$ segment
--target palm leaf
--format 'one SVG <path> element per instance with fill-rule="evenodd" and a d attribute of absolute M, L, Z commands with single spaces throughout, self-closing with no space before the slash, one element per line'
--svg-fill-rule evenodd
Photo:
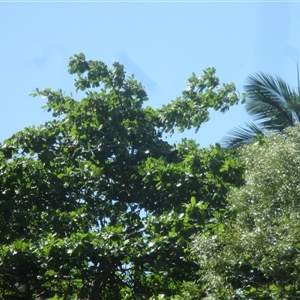
<path fill-rule="evenodd" d="M 248 77 L 244 87 L 248 97 L 245 106 L 246 111 L 253 117 L 254 121 L 258 121 L 259 125 L 251 124 L 246 125 L 246 128 L 238 127 L 233 130 L 220 142 L 228 148 L 231 148 L 238 145 L 251 142 L 255 136 L 263 134 L 269 131 L 282 132 L 287 127 L 292 126 L 299 122 L 300 110 L 300 90 L 297 92 L 291 88 L 287 83 L 277 76 L 275 78 L 265 73 L 257 73 Z"/>
<path fill-rule="evenodd" d="M 252 123 L 244 125 L 247 127 L 242 127 L 240 126 L 233 129 L 222 139 L 221 144 L 223 147 L 228 148 L 233 148 L 239 146 L 243 144 L 249 143 L 254 140 L 253 139 L 259 135 L 265 135 L 265 133 L 263 129 L 257 125 L 253 123 Z"/>
<path fill-rule="evenodd" d="M 294 110 L 297 102 L 299 107 L 299 95 L 293 90 L 279 77 L 274 78 L 268 74 L 258 73 L 247 78 L 247 83 L 245 86 L 245 90 L 248 96 L 248 100 L 246 102 L 245 107 L 248 113 L 252 116 L 254 120 L 259 120 L 264 128 L 282 131 L 286 126 L 292 126 L 298 121 L 298 117 Z"/>

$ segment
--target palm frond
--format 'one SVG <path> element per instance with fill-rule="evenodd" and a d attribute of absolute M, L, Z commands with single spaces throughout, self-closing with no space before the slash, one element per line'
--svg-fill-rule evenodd
<path fill-rule="evenodd" d="M 242 127 L 240 126 L 233 129 L 222 139 L 221 144 L 224 148 L 233 148 L 239 146 L 243 144 L 249 143 L 254 140 L 253 139 L 259 135 L 265 135 L 265 133 L 263 129 L 259 126 L 253 123 L 252 123 L 244 125 L 247 127 Z"/>
<path fill-rule="evenodd" d="M 300 111 L 300 90 L 296 92 L 283 80 L 279 76 L 273 77 L 264 73 L 257 73 L 248 77 L 244 87 L 248 97 L 245 104 L 245 108 L 249 115 L 253 117 L 254 121 L 259 121 L 258 125 L 253 123 L 247 124 L 245 128 L 241 127 L 238 127 L 229 132 L 229 134 L 222 139 L 221 144 L 228 148 L 251 142 L 255 136 L 264 134 L 270 131 L 281 132 L 287 127 L 292 126 L 299 123 Z"/>
<path fill-rule="evenodd" d="M 279 77 L 275 78 L 267 74 L 261 73 L 256 73 L 256 74 L 247 78 L 247 82 L 244 87 L 249 99 L 246 102 L 245 107 L 247 111 L 254 119 L 260 121 L 264 128 L 269 129 L 275 129 L 281 131 L 288 126 L 293 126 L 298 120 L 298 114 L 294 112 L 294 108 L 300 106 L 298 93 L 291 89 L 288 84 Z"/>

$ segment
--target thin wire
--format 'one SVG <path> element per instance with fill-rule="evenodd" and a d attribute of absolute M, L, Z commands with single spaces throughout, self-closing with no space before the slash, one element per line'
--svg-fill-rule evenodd
<path fill-rule="evenodd" d="M 300 94 L 300 87 L 299 74 L 299 70 L 298 61 L 297 63 L 297 71 L 298 85 L 298 90 Z"/>

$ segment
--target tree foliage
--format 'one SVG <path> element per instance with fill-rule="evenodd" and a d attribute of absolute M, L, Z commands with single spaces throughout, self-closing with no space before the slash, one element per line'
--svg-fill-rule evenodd
<path fill-rule="evenodd" d="M 122 64 L 114 63 L 111 70 L 101 61 L 87 61 L 82 53 L 70 58 L 69 73 L 78 75 L 75 81 L 76 90 L 86 91 L 80 102 L 60 91 L 49 89 L 37 90 L 31 96 L 41 96 L 47 100 L 43 108 L 53 114 L 53 119 L 38 127 L 28 127 L 3 141 L 0 148 L 0 210 L 0 298 L 7 299 L 147 299 L 154 299 L 163 293 L 167 297 L 180 295 L 182 283 L 194 280 L 200 265 L 188 256 L 188 242 L 191 235 L 202 230 L 208 218 L 226 206 L 225 196 L 230 187 L 241 185 L 243 169 L 238 159 L 229 151 L 224 151 L 218 145 L 201 150 L 194 141 L 185 139 L 177 145 L 180 160 L 167 163 L 164 157 L 172 151 L 172 146 L 162 139 L 163 132 L 172 133 L 176 127 L 181 131 L 194 126 L 197 130 L 203 121 L 208 121 L 208 108 L 225 111 L 239 100 L 233 84 L 221 86 L 213 68 L 205 70 L 200 78 L 194 74 L 188 79 L 189 87 L 179 98 L 157 110 L 143 106 L 148 97 L 144 89 L 132 76 L 127 77 Z"/>
<path fill-rule="evenodd" d="M 299 213 L 300 203 L 300 168 L 300 126 L 296 125 L 285 130 L 283 135 L 275 134 L 261 141 L 244 147 L 240 150 L 242 158 L 245 164 L 245 186 L 231 190 L 228 200 L 229 210 L 228 217 L 224 218 L 217 229 L 206 234 L 198 235 L 193 245 L 193 252 L 199 262 L 202 278 L 205 282 L 205 299 L 299 299 L 300 245 L 299 227 L 300 223 Z"/>

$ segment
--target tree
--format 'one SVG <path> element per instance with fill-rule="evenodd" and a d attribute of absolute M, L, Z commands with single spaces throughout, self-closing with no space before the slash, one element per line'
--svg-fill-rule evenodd
<path fill-rule="evenodd" d="M 298 299 L 300 287 L 299 280 L 300 265 L 299 256 L 300 246 L 299 225 L 300 191 L 299 187 L 300 177 L 299 167 L 300 163 L 300 125 L 295 125 L 284 130 L 284 135 L 274 134 L 263 141 L 245 146 L 240 149 L 241 155 L 245 165 L 245 185 L 234 189 L 229 193 L 227 218 L 220 220 L 211 220 L 211 223 L 215 222 L 219 225 L 205 234 L 198 235 L 193 244 L 193 252 L 200 266 L 200 272 L 204 281 L 205 291 L 204 299 Z"/>
<path fill-rule="evenodd" d="M 293 126 L 299 122 L 300 108 L 300 91 L 297 92 L 290 87 L 287 83 L 277 76 L 275 78 L 265 73 L 258 73 L 247 78 L 247 83 L 245 86 L 245 90 L 248 96 L 248 98 L 245 104 L 245 108 L 248 114 L 253 117 L 254 121 L 258 121 L 258 124 L 252 123 L 246 125 L 246 127 L 238 127 L 232 130 L 223 140 L 223 144 L 228 148 L 234 147 L 242 144 L 251 142 L 256 137 L 267 134 L 272 131 L 278 132 L 282 132 L 286 127 Z"/>
<path fill-rule="evenodd" d="M 182 282 L 193 280 L 199 266 L 187 256 L 187 247 L 190 235 L 202 230 L 206 220 L 214 211 L 225 206 L 225 195 L 230 187 L 241 184 L 243 170 L 237 158 L 229 151 L 222 150 L 218 145 L 203 150 L 192 140 L 184 140 L 176 146 L 181 156 L 180 161 L 166 163 L 165 158 L 173 147 L 162 139 L 163 132 L 173 133 L 175 127 L 182 131 L 193 126 L 198 129 L 201 123 L 208 120 L 208 109 L 212 107 L 217 110 L 225 111 L 239 100 L 233 84 L 220 86 L 213 68 L 205 70 L 203 76 L 197 78 L 194 73 L 188 80 L 190 86 L 181 97 L 157 110 L 142 105 L 147 98 L 145 90 L 132 76 L 126 77 L 123 65 L 115 62 L 110 70 L 102 61 L 86 61 L 84 54 L 80 53 L 69 59 L 69 72 L 78 76 L 75 82 L 76 90 L 87 91 L 79 102 L 59 91 L 37 89 L 31 96 L 41 96 L 48 101 L 44 107 L 55 118 L 38 127 L 28 127 L 2 142 L 0 149 L 1 190 L 0 211 L 0 299 L 124 299 L 149 299 L 163 293 L 167 298 L 180 293 Z"/>

